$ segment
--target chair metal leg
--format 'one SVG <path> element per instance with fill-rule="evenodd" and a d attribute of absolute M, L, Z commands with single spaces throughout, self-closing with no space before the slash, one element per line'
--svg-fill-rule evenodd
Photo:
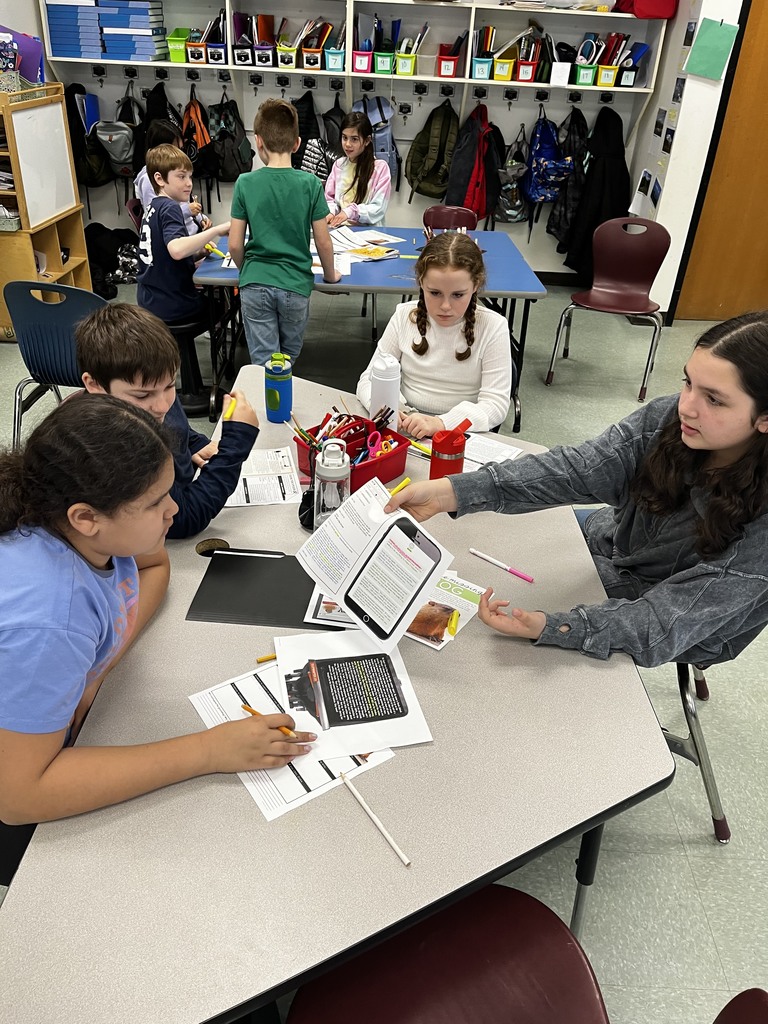
<path fill-rule="evenodd" d="M 687 664 L 677 663 L 678 684 L 683 708 L 690 734 L 684 738 L 665 732 L 666 741 L 671 752 L 687 759 L 699 767 L 711 812 L 715 836 L 720 843 L 726 844 L 731 839 L 731 832 L 723 810 L 711 763 L 698 716 L 694 693 Z"/>
<path fill-rule="evenodd" d="M 368 293 L 364 293 L 363 298 L 361 312 L 361 317 L 367 317 L 367 307 Z"/>
<path fill-rule="evenodd" d="M 561 337 L 564 327 L 567 328 L 566 343 L 568 343 L 572 313 L 576 305 L 572 303 L 564 309 L 560 317 L 556 334 L 556 338 L 548 371 L 545 380 L 545 385 L 550 387 L 553 381 L 555 364 L 560 344 Z"/>
<path fill-rule="evenodd" d="M 565 359 L 569 358 L 570 346 L 570 339 L 572 320 L 572 313 L 576 306 L 572 305 L 569 310 L 569 314 L 566 320 L 565 327 L 565 333 L 562 357 Z"/>
<path fill-rule="evenodd" d="M 708 701 L 710 696 L 704 672 L 700 667 L 692 665 L 696 696 L 701 701 Z"/>
<path fill-rule="evenodd" d="M 653 322 L 654 328 L 643 378 L 638 398 L 639 403 L 645 401 L 649 378 L 654 366 L 656 354 L 661 335 L 663 324 L 662 318 L 660 313 L 648 314 L 648 319 Z"/>
<path fill-rule="evenodd" d="M 16 452 L 20 449 L 22 413 L 23 393 L 29 383 L 35 383 L 32 377 L 24 379 L 17 384 L 14 394 L 13 420 L 12 437 L 12 451 Z"/>
<path fill-rule="evenodd" d="M 61 404 L 63 400 L 63 397 L 59 386 L 55 384 L 50 385 L 50 386 L 56 398 L 57 404 Z"/>

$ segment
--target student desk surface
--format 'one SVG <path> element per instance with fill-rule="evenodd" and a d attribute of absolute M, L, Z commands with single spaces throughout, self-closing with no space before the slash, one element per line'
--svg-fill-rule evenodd
<path fill-rule="evenodd" d="M 481 293 L 492 301 L 492 306 L 508 318 L 513 361 L 516 371 L 516 380 L 512 397 L 515 409 L 514 430 L 519 432 L 521 417 L 519 385 L 522 374 L 528 322 L 531 302 L 546 296 L 546 290 L 508 234 L 502 231 L 474 231 L 469 234 L 477 241 L 482 251 L 488 279 Z M 350 274 L 334 285 L 324 283 L 321 276 L 315 276 L 315 290 L 323 292 L 343 292 L 409 294 L 417 291 L 414 276 L 415 257 L 426 242 L 421 228 L 381 227 L 382 233 L 403 239 L 390 245 L 401 253 L 401 257 L 386 260 L 352 263 Z M 235 287 L 239 281 L 237 268 L 224 269 L 222 259 L 211 256 L 200 265 L 194 276 L 195 284 L 208 287 Z M 524 301 L 517 335 L 514 324 L 517 298 Z M 226 240 L 222 239 L 219 248 L 226 252 Z M 377 229 L 362 226 L 355 230 L 370 231 Z M 374 317 L 374 342 L 377 330 Z"/>
<path fill-rule="evenodd" d="M 90 1024 L 94 1021 L 178 1024 L 235 1020 L 237 1014 L 287 990 L 325 964 L 416 915 L 507 873 L 547 849 L 665 788 L 674 776 L 674 764 L 637 672 L 629 658 L 618 654 L 605 662 L 504 638 L 474 620 L 443 653 L 404 638 L 401 650 L 435 742 L 398 750 L 392 760 L 359 777 L 357 786 L 411 859 L 406 869 L 343 787 L 267 824 L 237 776 L 211 776 L 189 781 L 114 807 L 39 827 L 0 912 L 0 1004 L 15 1024 Z M 197 730 L 202 726 L 187 695 L 254 667 L 256 657 L 272 650 L 273 629 L 190 622 L 183 618 L 207 565 L 191 541 L 169 542 L 173 571 L 167 600 L 141 638 L 103 685 L 79 739 L 86 744 L 134 744 Z M 441 515 L 427 527 L 456 555 L 452 567 L 469 580 L 490 584 L 525 607 L 560 608 L 603 599 L 603 591 L 572 511 L 567 507 L 514 518 L 485 513 L 453 521 Z M 227 538 L 233 546 L 296 550 L 305 538 L 293 506 L 225 509 L 203 535 Z M 239 379 L 264 421 L 259 445 L 292 444 L 290 430 L 263 418 L 263 370 L 248 366 Z M 294 412 L 307 425 L 340 397 L 336 391 L 295 379 Z M 473 542 L 535 575 L 534 586 L 507 576 L 467 552 Z M 408 475 L 424 475 L 427 462 L 408 457 Z"/>

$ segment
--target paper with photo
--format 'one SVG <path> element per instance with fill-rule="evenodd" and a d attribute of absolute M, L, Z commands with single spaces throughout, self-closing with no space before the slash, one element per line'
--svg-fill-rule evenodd
<path fill-rule="evenodd" d="M 450 643 L 478 612 L 480 598 L 487 588 L 459 578 L 455 573 L 450 572 L 443 575 L 437 582 L 427 601 L 419 611 L 406 632 L 406 636 L 436 650 L 441 650 Z M 448 626 L 452 612 L 459 612 L 454 636 L 449 633 Z"/>
<path fill-rule="evenodd" d="M 401 509 L 388 516 L 383 511 L 391 495 L 378 478 L 373 478 L 351 496 L 320 526 L 297 552 L 296 558 L 311 578 L 318 584 L 325 595 L 339 603 L 367 636 L 382 650 L 391 650 L 404 633 L 423 597 L 452 560 L 452 555 L 433 539 L 423 527 Z M 364 611 L 358 612 L 349 604 L 352 600 Z M 407 537 L 404 530 L 412 530 L 416 539 Z"/>
<path fill-rule="evenodd" d="M 235 489 L 226 502 L 226 507 L 236 507 L 254 505 L 301 503 L 301 487 L 289 447 L 277 449 L 260 449 L 254 447 L 242 466 L 239 480 Z"/>
<path fill-rule="evenodd" d="M 358 625 L 344 610 L 338 603 L 324 594 L 319 586 L 315 584 L 310 600 L 304 622 L 325 625 L 332 625 L 350 629 L 357 629 Z"/>
<path fill-rule="evenodd" d="M 325 734 L 315 742 L 311 753 L 297 758 L 285 767 L 238 773 L 239 777 L 267 820 L 272 820 L 341 784 L 339 777 L 341 772 L 353 777 L 394 757 L 392 750 L 366 751 L 349 755 L 341 754 L 332 734 Z M 268 667 L 233 678 L 190 696 L 190 700 L 205 725 L 209 728 L 251 716 L 240 707 L 244 703 L 265 714 L 283 711 L 285 705 L 281 702 L 278 669 L 275 663 Z M 292 713 L 297 729 L 318 732 L 310 715 Z"/>
<path fill-rule="evenodd" d="M 331 733 L 336 747 L 348 753 L 404 746 L 431 741 L 431 734 L 399 651 L 384 652 L 358 629 L 344 632 L 327 633 L 319 632 L 275 638 L 281 704 L 294 716 L 310 713 L 312 721 L 312 730 L 318 734 Z"/>

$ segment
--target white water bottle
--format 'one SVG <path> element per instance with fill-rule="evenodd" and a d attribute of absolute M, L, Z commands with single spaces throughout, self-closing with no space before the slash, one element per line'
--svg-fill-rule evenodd
<path fill-rule="evenodd" d="M 385 407 L 392 410 L 383 426 L 396 430 L 400 398 L 400 388 L 401 370 L 399 361 L 392 355 L 379 352 L 373 360 L 371 371 L 371 383 L 370 414 L 372 418 L 379 410 Z"/>
<path fill-rule="evenodd" d="M 322 448 L 315 461 L 314 480 L 314 528 L 316 529 L 339 508 L 350 494 L 350 477 L 351 469 L 349 456 L 346 451 L 346 441 L 330 438 L 323 442 Z"/>

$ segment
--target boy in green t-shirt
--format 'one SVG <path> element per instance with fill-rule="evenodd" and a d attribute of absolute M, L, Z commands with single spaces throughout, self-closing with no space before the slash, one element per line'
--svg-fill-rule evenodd
<path fill-rule="evenodd" d="M 232 201 L 229 252 L 240 270 L 240 296 L 246 337 L 252 363 L 263 366 L 278 349 L 295 361 L 301 349 L 309 310 L 309 299 L 314 283 L 309 237 L 311 227 L 326 282 L 336 284 L 342 277 L 334 268 L 333 248 L 326 220 L 329 211 L 320 180 L 311 174 L 293 169 L 290 158 L 300 145 L 297 110 L 287 101 L 270 99 L 261 104 L 254 120 L 254 131 L 259 156 L 266 166 L 240 176 L 236 182 Z M 251 232 L 246 244 L 246 226 Z"/>

